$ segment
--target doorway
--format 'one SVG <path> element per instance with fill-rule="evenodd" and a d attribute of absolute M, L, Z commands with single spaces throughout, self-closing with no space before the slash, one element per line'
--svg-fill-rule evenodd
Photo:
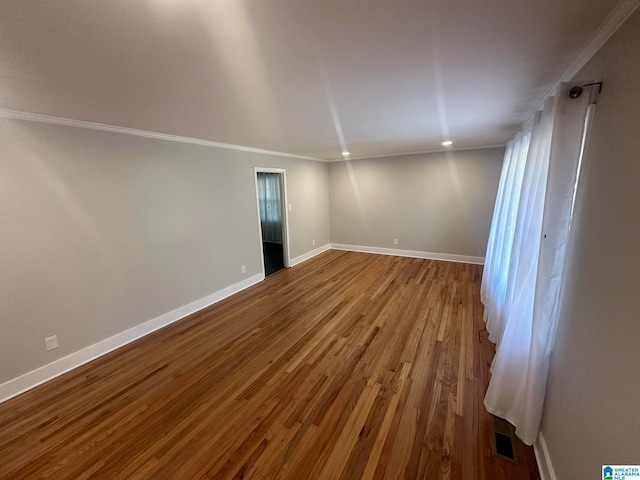
<path fill-rule="evenodd" d="M 255 168 L 257 201 L 260 227 L 260 239 L 264 273 L 268 276 L 289 266 L 286 187 L 286 171 L 282 169 Z"/>

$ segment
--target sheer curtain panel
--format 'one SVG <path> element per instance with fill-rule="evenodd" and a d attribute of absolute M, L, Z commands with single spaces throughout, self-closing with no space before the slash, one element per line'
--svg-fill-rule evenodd
<path fill-rule="evenodd" d="M 485 266 L 481 291 L 481 299 L 485 305 L 484 316 L 490 340 L 499 345 L 503 331 L 505 298 L 507 287 L 511 253 L 515 231 L 515 222 L 522 186 L 525 165 L 530 143 L 531 133 L 526 130 L 517 134 L 515 138 L 508 143 L 492 223 L 491 233 Z"/>
<path fill-rule="evenodd" d="M 573 84 L 561 84 L 555 97 L 548 99 L 544 107 L 507 147 L 488 245 L 481 290 L 481 299 L 485 306 L 485 319 L 490 339 L 496 343 L 496 354 L 492 367 L 492 376 L 484 403 L 488 411 L 516 425 L 516 433 L 527 445 L 536 442 L 544 402 L 550 357 L 558 319 L 558 310 L 571 217 L 572 203 L 590 94 L 587 88 L 579 98 L 570 98 L 568 93 Z"/>
<path fill-rule="evenodd" d="M 271 242 L 282 243 L 282 204 L 281 195 L 280 174 L 276 173 L 258 172 L 257 176 L 262 236 L 263 242 Z"/>

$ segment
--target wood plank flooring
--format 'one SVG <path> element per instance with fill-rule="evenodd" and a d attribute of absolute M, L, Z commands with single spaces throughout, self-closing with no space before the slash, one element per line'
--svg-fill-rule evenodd
<path fill-rule="evenodd" d="M 494 350 L 483 333 L 482 308 L 478 298 L 481 266 L 339 251 L 329 251 L 294 268 L 282 270 L 258 285 L 0 405 L 0 479 L 97 479 L 107 478 L 148 479 L 483 479 L 539 479 L 532 450 L 517 443 L 518 464 L 492 456 L 490 418 L 482 406 Z"/>

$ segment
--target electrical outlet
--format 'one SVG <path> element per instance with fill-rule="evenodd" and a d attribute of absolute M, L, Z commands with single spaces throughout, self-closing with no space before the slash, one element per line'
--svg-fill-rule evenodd
<path fill-rule="evenodd" d="M 398 243 L 398 239 L 394 239 L 393 241 L 396 246 Z"/>
<path fill-rule="evenodd" d="M 316 244 L 316 242 L 315 238 L 312 242 L 312 243 L 315 247 Z"/>
<path fill-rule="evenodd" d="M 242 265 L 244 266 L 241 266 L 241 273 L 244 273 L 242 274 L 246 273 L 246 266 Z"/>
<path fill-rule="evenodd" d="M 49 337 L 45 338 L 45 342 L 46 350 L 48 351 L 56 349 L 59 347 L 57 336 L 58 335 L 56 335 Z"/>
<path fill-rule="evenodd" d="M 288 211 L 292 211 L 292 205 L 290 204 L 288 204 Z"/>

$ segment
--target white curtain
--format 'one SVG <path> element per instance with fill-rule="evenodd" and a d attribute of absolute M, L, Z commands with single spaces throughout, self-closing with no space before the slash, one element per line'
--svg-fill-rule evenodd
<path fill-rule="evenodd" d="M 262 232 L 262 238 L 264 242 L 271 242 L 282 243 L 282 206 L 280 182 L 280 174 L 276 173 L 258 172 L 257 174 L 260 216 Z"/>
<path fill-rule="evenodd" d="M 516 434 L 527 444 L 532 445 L 537 438 L 546 390 L 550 357 L 558 319 L 558 311 L 572 207 L 590 92 L 587 88 L 579 98 L 569 98 L 568 91 L 573 84 L 562 84 L 556 96 L 547 101 L 544 108 L 507 146 L 486 256 L 481 292 L 489 338 L 496 343 L 497 349 L 492 368 L 492 375 L 484 403 L 488 411 L 516 425 Z"/>
<path fill-rule="evenodd" d="M 490 340 L 496 344 L 500 342 L 503 330 L 505 300 L 512 247 L 515 232 L 516 218 L 521 193 L 524 171 L 524 167 L 528 152 L 531 135 L 531 131 L 525 131 L 517 134 L 515 138 L 507 144 L 499 188 L 496 201 L 485 265 L 481 290 L 481 297 L 485 305 L 484 316 Z"/>

